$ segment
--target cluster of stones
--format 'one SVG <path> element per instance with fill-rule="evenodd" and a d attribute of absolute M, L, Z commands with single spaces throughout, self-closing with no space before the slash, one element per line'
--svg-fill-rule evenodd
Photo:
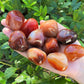
<path fill-rule="evenodd" d="M 14 11 L 10 11 L 7 15 L 6 19 L 6 23 L 9 29 L 10 28 L 13 32 L 10 36 L 9 41 L 9 45 L 12 49 L 17 50 L 23 52 L 23 51 L 27 51 L 27 55 L 29 60 L 30 60 L 36 64 L 39 65 L 43 64 L 46 60 L 47 59 L 51 66 L 58 70 L 63 71 L 67 69 L 68 65 L 68 61 L 74 61 L 79 58 L 83 56 L 84 56 L 84 48 L 82 46 L 74 44 L 71 43 L 74 43 L 77 39 L 77 35 L 74 31 L 67 29 L 63 29 L 59 31 L 58 30 L 58 25 L 56 21 L 54 20 L 48 20 L 41 23 L 39 27 L 37 20 L 33 18 L 30 18 L 27 20 L 26 21 L 22 13 L 16 10 L 12 10 Z M 66 45 L 65 50 L 64 48 L 64 53 L 59 52 L 60 48 L 60 45 Z"/>

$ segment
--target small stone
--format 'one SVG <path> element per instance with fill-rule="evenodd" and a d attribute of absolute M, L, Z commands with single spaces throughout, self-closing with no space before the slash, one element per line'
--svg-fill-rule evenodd
<path fill-rule="evenodd" d="M 24 22 L 24 16 L 23 15 L 20 11 L 16 10 L 12 10 L 14 11 L 10 11 L 7 15 L 6 19 L 6 23 L 9 28 L 14 31 L 16 30 L 20 30 L 20 29 Z"/>
<path fill-rule="evenodd" d="M 62 44 L 66 44 L 64 45 L 69 44 L 70 44 L 76 41 L 77 39 L 77 35 L 74 31 L 67 29 L 62 29 L 62 30 L 58 32 L 57 36 L 57 40 Z"/>
<path fill-rule="evenodd" d="M 83 56 L 84 56 L 84 48 L 82 46 L 75 44 L 71 44 L 67 46 L 66 46 L 64 50 L 64 52 L 67 57 L 69 61 L 74 61 Z"/>

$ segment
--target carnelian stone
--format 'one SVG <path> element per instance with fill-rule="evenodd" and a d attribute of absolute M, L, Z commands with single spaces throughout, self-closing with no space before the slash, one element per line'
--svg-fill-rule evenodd
<path fill-rule="evenodd" d="M 76 41 L 77 39 L 77 35 L 74 31 L 67 29 L 63 29 L 59 31 L 57 35 L 57 40 L 62 44 L 70 44 Z"/>
<path fill-rule="evenodd" d="M 40 49 L 36 48 L 31 48 L 29 49 L 28 49 L 27 53 L 28 59 L 38 65 L 39 65 L 43 64 L 46 60 L 46 53 Z"/>
<path fill-rule="evenodd" d="M 79 58 L 83 56 L 84 56 L 84 48 L 82 46 L 75 44 L 71 44 L 65 47 L 67 48 L 64 49 L 64 53 L 65 53 L 69 61 L 74 61 Z"/>
<path fill-rule="evenodd" d="M 60 71 L 65 71 L 68 67 L 68 60 L 65 54 L 56 52 L 54 53 L 50 53 L 47 58 L 50 65 L 54 68 Z"/>
<path fill-rule="evenodd" d="M 11 33 L 9 40 L 9 45 L 12 49 L 20 51 L 26 51 L 28 49 L 28 45 L 25 34 L 21 31 L 13 31 L 15 32 Z"/>
<path fill-rule="evenodd" d="M 24 22 L 24 16 L 23 15 L 20 11 L 16 10 L 12 10 L 14 11 L 10 11 L 7 15 L 6 19 L 6 23 L 9 28 L 14 31 L 16 30 L 20 30 L 21 27 Z"/>
<path fill-rule="evenodd" d="M 56 21 L 54 20 L 48 20 L 46 21 L 41 24 L 40 23 L 40 28 L 41 28 L 45 36 L 50 37 L 56 37 L 58 30 L 58 26 Z"/>
<path fill-rule="evenodd" d="M 27 38 L 31 32 L 37 29 L 38 29 L 38 24 L 37 20 L 33 18 L 29 18 L 29 19 L 25 21 L 21 28 L 21 31 L 25 33 L 24 34 L 26 35 Z"/>
<path fill-rule="evenodd" d="M 44 51 L 48 54 L 54 52 L 58 52 L 59 50 L 59 46 L 57 40 L 54 38 L 48 38 L 45 43 L 44 46 Z"/>

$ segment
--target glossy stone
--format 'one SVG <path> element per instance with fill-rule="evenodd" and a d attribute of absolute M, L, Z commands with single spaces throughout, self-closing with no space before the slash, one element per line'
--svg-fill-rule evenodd
<path fill-rule="evenodd" d="M 56 52 L 57 53 L 50 53 L 47 58 L 50 65 L 54 68 L 60 71 L 65 71 L 68 67 L 68 62 L 67 58 L 65 54 Z"/>
<path fill-rule="evenodd" d="M 43 51 L 37 48 L 30 48 L 27 52 L 28 59 L 35 63 L 35 64 L 40 65 L 44 63 L 46 59 L 46 53 Z"/>
<path fill-rule="evenodd" d="M 33 46 L 38 47 L 42 47 L 44 43 L 44 37 L 43 33 L 41 29 L 37 29 L 33 31 L 29 34 L 29 35 L 27 39 L 28 43 L 32 45 Z"/>
<path fill-rule="evenodd" d="M 38 24 L 37 20 L 33 18 L 29 18 L 29 19 L 25 21 L 21 28 L 21 31 L 25 33 L 24 34 L 26 35 L 27 38 L 31 32 L 37 29 L 38 29 Z"/>
<path fill-rule="evenodd" d="M 9 45 L 12 49 L 20 51 L 24 51 L 28 49 L 28 45 L 26 39 L 26 37 L 24 33 L 20 31 L 14 31 L 10 36 L 9 41 Z"/>
<path fill-rule="evenodd" d="M 40 23 L 40 28 L 41 28 L 45 36 L 50 37 L 56 37 L 58 30 L 57 22 L 54 20 L 48 20 L 46 21 L 41 24 Z"/>
<path fill-rule="evenodd" d="M 76 44 L 71 44 L 67 46 L 66 46 L 64 50 L 64 52 L 67 57 L 69 61 L 74 61 L 83 56 L 84 56 L 84 47 L 81 46 Z"/>
<path fill-rule="evenodd" d="M 62 29 L 62 30 L 58 32 L 57 37 L 57 39 L 60 43 L 65 44 L 70 44 L 76 41 L 77 37 L 77 34 L 75 32 L 68 29 Z"/>
<path fill-rule="evenodd" d="M 45 43 L 44 46 L 44 51 L 48 54 L 54 52 L 58 52 L 59 50 L 59 46 L 57 40 L 54 38 L 48 38 Z"/>
<path fill-rule="evenodd" d="M 14 31 L 16 30 L 20 30 L 20 29 L 24 22 L 24 17 L 21 12 L 17 10 L 12 10 L 14 11 L 10 11 L 7 15 L 6 19 L 6 23 L 9 28 Z"/>

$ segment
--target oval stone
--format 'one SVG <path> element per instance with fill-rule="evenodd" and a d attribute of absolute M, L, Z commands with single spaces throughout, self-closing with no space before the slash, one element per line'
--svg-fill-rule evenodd
<path fill-rule="evenodd" d="M 69 61 L 74 61 L 83 56 L 84 56 L 84 47 L 81 46 L 76 44 L 71 44 L 67 46 L 66 46 L 64 50 L 64 52 L 67 57 Z"/>
<path fill-rule="evenodd" d="M 76 41 L 77 37 L 77 35 L 74 31 L 67 29 L 62 29 L 62 30 L 58 32 L 57 36 L 57 40 L 62 44 L 70 44 Z"/>

